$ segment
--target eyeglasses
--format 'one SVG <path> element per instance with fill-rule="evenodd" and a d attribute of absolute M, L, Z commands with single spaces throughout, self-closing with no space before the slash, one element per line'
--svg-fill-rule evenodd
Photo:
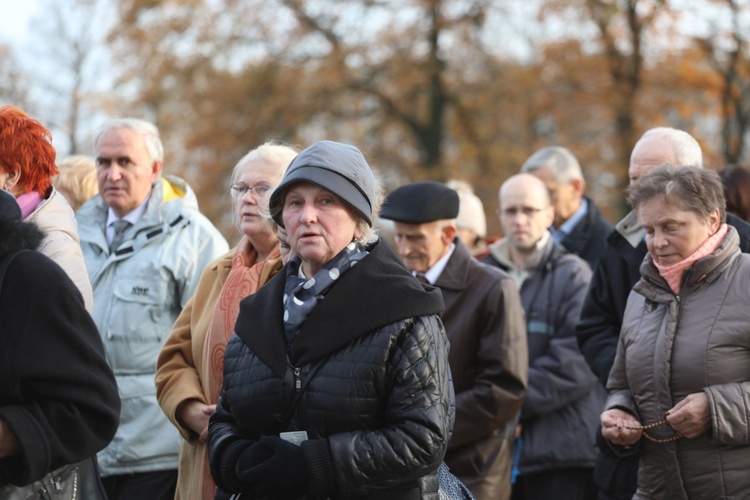
<path fill-rule="evenodd" d="M 268 195 L 272 189 L 272 187 L 268 185 L 264 184 L 258 184 L 249 186 L 241 183 L 237 183 L 230 186 L 232 196 L 235 200 L 243 197 L 249 192 L 254 192 L 256 196 L 260 197 L 264 197 Z"/>
<path fill-rule="evenodd" d="M 549 207 L 538 208 L 530 207 L 509 207 L 504 209 L 500 210 L 501 215 L 506 217 L 511 218 L 515 216 L 520 213 L 527 217 L 531 217 L 544 210 Z"/>

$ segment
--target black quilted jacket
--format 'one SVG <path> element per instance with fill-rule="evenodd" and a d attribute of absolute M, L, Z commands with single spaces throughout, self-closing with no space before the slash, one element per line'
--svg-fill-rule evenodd
<path fill-rule="evenodd" d="M 371 253 L 332 287 L 304 324 L 288 351 L 282 325 L 282 302 L 286 269 L 254 295 L 242 301 L 235 334 L 229 341 L 225 355 L 223 395 L 209 426 L 209 451 L 212 474 L 218 485 L 227 491 L 243 491 L 234 474 L 238 454 L 262 435 L 276 435 L 283 430 L 305 430 L 310 439 L 302 444 L 310 480 L 309 497 L 354 498 L 438 498 L 435 471 L 444 457 L 450 428 L 447 341 L 439 315 L 443 306 L 441 293 L 433 287 L 423 287 L 405 269 L 389 246 L 382 240 L 369 249 Z M 303 394 L 287 429 L 280 429 L 282 417 L 293 395 L 296 368 L 303 383 L 315 364 L 322 363 Z"/>

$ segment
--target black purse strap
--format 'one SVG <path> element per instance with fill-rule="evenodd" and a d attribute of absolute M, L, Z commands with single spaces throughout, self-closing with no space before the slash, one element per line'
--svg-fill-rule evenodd
<path fill-rule="evenodd" d="M 282 417 L 282 424 L 280 428 L 282 432 L 287 430 L 289 424 L 292 416 L 301 398 L 301 397 L 311 381 L 328 358 L 330 356 L 326 356 L 313 366 L 300 388 L 297 391 Z"/>

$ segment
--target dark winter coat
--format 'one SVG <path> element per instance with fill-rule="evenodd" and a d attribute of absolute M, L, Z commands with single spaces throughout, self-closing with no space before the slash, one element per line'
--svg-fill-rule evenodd
<path fill-rule="evenodd" d="M 593 468 L 597 454 L 595 440 L 600 414 L 606 395 L 580 353 L 575 336 L 575 329 L 591 274 L 589 267 L 580 257 L 567 253 L 549 237 L 546 245 L 541 248 L 538 263 L 528 270 L 528 276 L 522 283 L 520 293 L 527 320 L 529 359 L 529 383 L 521 414 L 523 444 L 519 464 L 520 474 L 527 474 L 569 468 Z M 492 249 L 487 261 L 507 270 L 509 263 L 498 260 Z"/>
<path fill-rule="evenodd" d="M 107 445 L 114 435 L 118 425 L 120 402 L 114 376 L 105 359 L 103 347 L 97 328 L 86 309 L 81 293 L 61 267 L 36 250 L 43 236 L 34 224 L 7 217 L 4 212 L 0 217 L 0 263 L 18 250 L 25 250 L 15 255 L 5 275 L 0 294 L 0 419 L 8 425 L 18 440 L 21 453 L 0 459 L 0 484 L 23 485 L 43 477 L 47 472 L 92 456 Z"/>
<path fill-rule="evenodd" d="M 456 395 L 456 422 L 445 461 L 450 468 L 472 491 L 479 498 L 502 498 L 510 493 L 511 449 L 514 429 L 524 396 L 527 382 L 527 350 L 525 322 L 518 292 L 511 278 L 504 272 L 476 261 L 457 237 L 454 251 L 435 284 L 441 290 L 446 306 L 443 319 L 450 344 L 450 363 Z"/>
<path fill-rule="evenodd" d="M 243 300 L 235 331 L 225 351 L 223 395 L 209 426 L 209 454 L 212 473 L 218 485 L 228 491 L 236 491 L 234 472 L 239 454 L 263 435 L 278 435 L 281 430 L 305 430 L 309 439 L 301 444 L 310 481 L 309 496 L 339 498 L 366 498 L 381 494 L 403 498 L 437 498 L 437 479 L 435 473 L 445 453 L 450 425 L 450 395 L 446 336 L 439 315 L 443 306 L 439 290 L 423 286 L 407 271 L 387 243 L 381 240 L 369 248 L 370 254 L 344 274 L 312 311 L 287 352 L 282 321 L 286 268 L 254 295 Z M 281 429 L 281 419 L 293 395 L 296 368 L 300 370 L 297 378 L 303 384 L 317 363 L 322 363 L 301 397 L 287 429 Z"/>
<path fill-rule="evenodd" d="M 586 197 L 587 205 L 587 213 L 564 239 L 561 243 L 564 248 L 570 253 L 577 255 L 587 262 L 592 270 L 596 267 L 600 254 L 604 247 L 607 238 L 614 228 L 614 226 L 603 218 L 598 208 L 590 198 Z"/>

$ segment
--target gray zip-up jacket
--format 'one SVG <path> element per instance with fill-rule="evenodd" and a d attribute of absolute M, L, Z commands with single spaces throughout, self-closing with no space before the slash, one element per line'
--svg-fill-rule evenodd
<path fill-rule="evenodd" d="M 661 421 L 666 411 L 690 394 L 704 392 L 708 397 L 711 416 L 711 429 L 695 439 L 682 439 L 669 443 L 653 443 L 643 438 L 639 442 L 641 460 L 638 477 L 637 499 L 685 499 L 692 498 L 731 499 L 750 498 L 750 347 L 750 255 L 740 253 L 738 233 L 731 226 L 726 238 L 714 253 L 699 260 L 685 273 L 679 296 L 675 295 L 658 273 L 647 254 L 641 266 L 642 277 L 629 296 L 616 357 L 608 382 L 609 397 L 605 408 L 620 408 L 635 414 L 643 425 Z M 656 438 L 664 439 L 676 435 L 667 425 L 648 430 Z"/>
<path fill-rule="evenodd" d="M 99 195 L 82 206 L 77 213 L 82 248 L 94 292 L 94 319 L 102 337 L 107 358 L 115 374 L 122 403 L 119 428 L 112 442 L 98 455 L 102 476 L 177 469 L 181 436 L 166 417 L 157 402 L 154 381 L 157 357 L 177 317 L 193 293 L 204 267 L 217 257 L 228 251 L 228 244 L 215 227 L 199 212 L 194 194 L 185 182 L 175 177 L 164 177 L 155 182 L 145 214 L 130 230 L 116 252 L 109 253 L 105 232 L 105 226 L 108 208 Z"/>

